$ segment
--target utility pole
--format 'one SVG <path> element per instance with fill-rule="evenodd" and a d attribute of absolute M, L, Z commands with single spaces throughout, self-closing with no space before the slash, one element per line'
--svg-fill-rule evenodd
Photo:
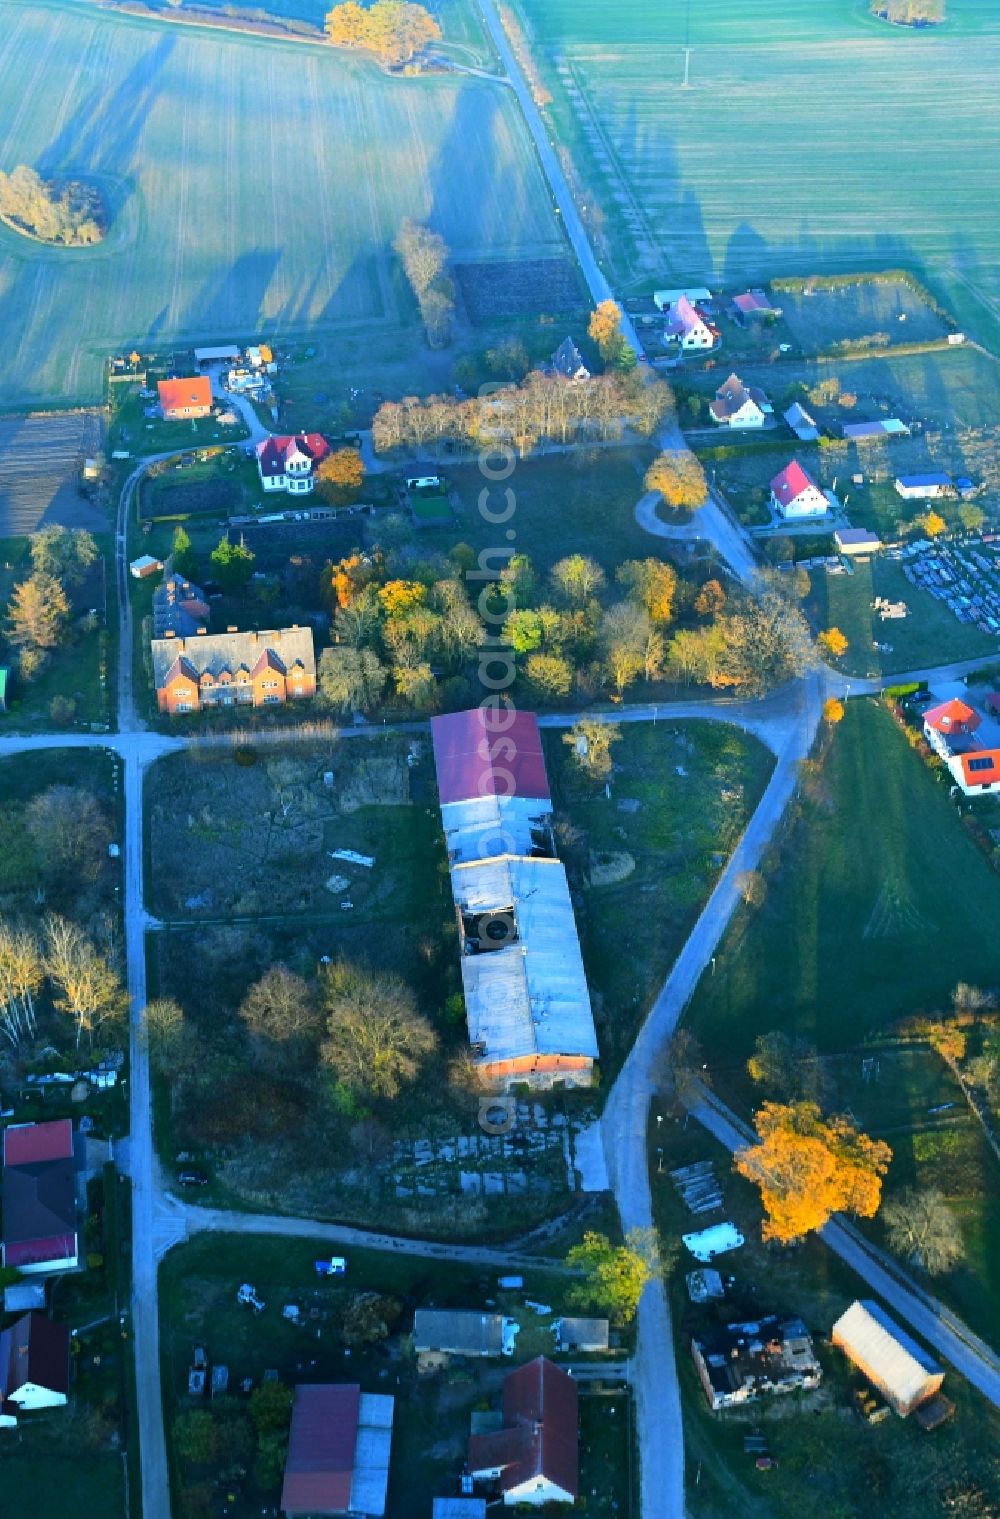
<path fill-rule="evenodd" d="M 690 88 L 689 77 L 689 69 L 691 50 L 689 46 L 684 49 L 684 57 L 685 61 L 684 70 L 684 77 L 682 83 L 681 88 L 686 89 Z"/>

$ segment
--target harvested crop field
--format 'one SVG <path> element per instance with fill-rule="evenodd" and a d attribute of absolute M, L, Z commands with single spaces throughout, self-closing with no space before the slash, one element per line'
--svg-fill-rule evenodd
<path fill-rule="evenodd" d="M 574 265 L 565 258 L 515 262 L 491 262 L 457 265 L 455 272 L 469 318 L 474 323 L 488 323 L 499 317 L 552 314 L 570 311 L 586 303 L 586 297 Z"/>
<path fill-rule="evenodd" d="M 80 472 L 84 459 L 101 452 L 104 425 L 98 412 L 81 412 L 0 419 L 0 538 L 36 531 L 40 526 L 55 524 L 99 530 L 107 526 L 106 514 L 89 504 L 78 492 Z"/>
<path fill-rule="evenodd" d="M 985 336 L 1000 332 L 1000 227 L 983 173 L 1000 149 L 995 83 L 1000 63 L 1000 11 L 986 0 L 953 6 L 954 24 L 921 32 L 889 27 L 869 17 L 857 0 L 791 0 L 778 6 L 771 0 L 700 0 L 694 5 L 665 5 L 639 0 L 625 9 L 587 0 L 521 0 L 556 100 L 551 112 L 559 134 L 573 149 L 581 175 L 601 202 L 623 270 L 641 273 L 650 250 L 659 255 L 659 279 L 736 283 L 780 273 L 838 272 L 855 267 L 921 267 L 964 325 Z M 684 47 L 690 47 L 689 87 L 684 88 Z"/>
<path fill-rule="evenodd" d="M 326 48 L 202 32 L 56 2 L 29 6 L 0 0 L 0 140 L 4 165 L 27 162 L 50 174 L 82 173 L 105 186 L 118 211 L 105 242 L 95 249 L 58 250 L 40 247 L 0 227 L 0 270 L 6 362 L 0 380 L 0 406 L 26 400 L 100 399 L 103 355 L 123 344 L 246 337 L 363 324 L 372 337 L 414 317 L 390 247 L 404 216 L 429 219 L 461 261 L 485 257 L 538 259 L 562 254 L 562 238 L 510 92 L 474 77 L 387 78 L 366 62 Z"/>

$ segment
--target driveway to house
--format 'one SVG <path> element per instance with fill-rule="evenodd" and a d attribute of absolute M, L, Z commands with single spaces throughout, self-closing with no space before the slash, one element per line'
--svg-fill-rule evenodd
<path fill-rule="evenodd" d="M 1000 1357 L 959 1318 L 909 1277 L 896 1261 L 868 1241 L 849 1221 L 838 1216 L 821 1231 L 824 1242 L 842 1259 L 906 1322 L 946 1359 L 996 1407 L 1000 1407 Z M 757 1134 L 712 1093 L 703 1089 L 701 1098 L 690 1105 L 690 1113 L 732 1153 L 757 1140 Z"/>

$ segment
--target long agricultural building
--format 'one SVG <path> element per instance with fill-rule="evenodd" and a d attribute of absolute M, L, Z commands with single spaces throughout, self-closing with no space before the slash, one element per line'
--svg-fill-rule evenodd
<path fill-rule="evenodd" d="M 523 1082 L 536 1087 L 590 1085 L 598 1052 L 593 1016 L 565 869 L 555 856 L 551 801 L 537 722 L 532 714 L 487 706 L 431 720 L 436 770 L 462 954 L 461 964 L 469 1038 L 483 1083 L 504 1088 Z"/>

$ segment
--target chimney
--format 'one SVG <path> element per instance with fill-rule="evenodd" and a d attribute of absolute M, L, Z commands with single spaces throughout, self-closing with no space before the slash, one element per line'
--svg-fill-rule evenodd
<path fill-rule="evenodd" d="M 196 628 L 196 636 L 205 636 L 208 630 L 203 626 Z"/>
<path fill-rule="evenodd" d="M 176 634 L 175 630 L 171 629 L 166 629 L 163 636 L 167 639 L 176 639 Z"/>
<path fill-rule="evenodd" d="M 299 625 L 293 623 L 291 626 L 291 631 L 299 631 Z"/>
<path fill-rule="evenodd" d="M 226 631 L 229 634 L 235 634 L 238 630 L 236 625 L 228 625 Z"/>

